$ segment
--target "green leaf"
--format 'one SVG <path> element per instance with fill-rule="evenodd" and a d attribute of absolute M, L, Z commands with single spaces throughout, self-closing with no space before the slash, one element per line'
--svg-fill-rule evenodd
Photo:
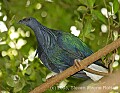
<path fill-rule="evenodd" d="M 95 0 L 79 0 L 80 3 L 87 6 L 88 7 L 92 8 L 95 2 Z"/>
<path fill-rule="evenodd" d="M 15 83 L 12 77 L 8 77 L 6 81 L 7 85 L 8 85 L 12 87 L 16 86 L 15 85 Z"/>
<path fill-rule="evenodd" d="M 26 74 L 30 75 L 31 74 L 33 69 L 30 67 L 28 67 L 26 71 Z"/>
<path fill-rule="evenodd" d="M 93 14 L 101 21 L 106 24 L 107 24 L 107 20 L 104 15 L 103 16 L 99 10 L 93 10 Z"/>
<path fill-rule="evenodd" d="M 5 51 L 10 48 L 9 47 L 7 44 L 4 44 L 0 45 L 0 51 Z"/>
<path fill-rule="evenodd" d="M 1 40 L 6 40 L 7 36 L 7 31 L 3 32 L 0 32 L 0 37 L 3 39 Z"/>
<path fill-rule="evenodd" d="M 30 76 L 30 79 L 34 81 L 36 78 L 36 72 L 34 70 Z"/>
<path fill-rule="evenodd" d="M 90 8 L 92 8 L 95 2 L 95 0 L 87 0 L 87 3 Z"/>
<path fill-rule="evenodd" d="M 21 91 L 19 90 L 23 90 L 21 89 L 25 86 L 25 82 L 24 79 L 22 79 L 18 82 L 17 82 L 15 86 L 13 91 L 16 92 Z"/>
<path fill-rule="evenodd" d="M 83 25 L 82 22 L 80 22 L 76 20 L 75 22 L 76 26 L 79 30 L 82 30 L 83 29 Z"/>
<path fill-rule="evenodd" d="M 84 34 L 85 36 L 89 34 L 91 31 L 92 27 L 91 23 L 91 19 L 88 17 L 84 27 Z"/>
<path fill-rule="evenodd" d="M 91 33 L 87 35 L 84 37 L 91 39 L 89 40 L 94 40 L 95 39 L 95 35 Z"/>
<path fill-rule="evenodd" d="M 80 6 L 77 8 L 77 12 L 78 11 L 82 13 L 86 13 L 87 12 L 87 8 L 84 6 Z"/>
<path fill-rule="evenodd" d="M 119 9 L 119 4 L 118 0 L 114 0 L 113 5 L 114 14 L 115 13 L 117 13 Z"/>
<path fill-rule="evenodd" d="M 87 6 L 87 0 L 79 0 L 80 3 Z"/>

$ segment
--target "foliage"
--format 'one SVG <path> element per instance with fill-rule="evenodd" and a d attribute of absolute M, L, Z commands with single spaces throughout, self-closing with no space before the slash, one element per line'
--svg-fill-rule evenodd
<path fill-rule="evenodd" d="M 116 0 L 18 0 L 2 0 L 0 3 L 1 10 L 0 11 L 0 22 L 4 22 L 7 27 L 7 31 L 2 31 L 0 27 L 0 87 L 1 91 L 7 91 L 11 93 L 15 92 L 22 93 L 26 93 L 41 84 L 45 81 L 46 77 L 50 72 L 47 68 L 43 66 L 42 62 L 36 57 L 34 59 L 35 50 L 37 46 L 36 39 L 34 35 L 33 31 L 25 26 L 17 24 L 18 21 L 23 18 L 31 16 L 34 17 L 43 24 L 48 27 L 53 29 L 57 29 L 71 33 L 70 28 L 72 26 L 76 26 L 76 28 L 81 31 L 80 32 L 79 38 L 80 38 L 94 51 L 96 51 L 103 47 L 110 42 L 114 41 L 115 40 L 119 37 L 120 23 L 120 3 Z M 77 79 L 70 77 L 64 81 L 68 84 L 67 85 L 65 89 L 59 89 L 58 90 L 57 85 L 45 92 L 46 93 L 53 93 L 53 91 L 57 92 L 58 93 L 65 93 L 70 90 L 72 90 L 71 86 L 77 86 L 81 82 L 85 80 L 81 79 Z M 102 25 L 104 25 L 107 27 L 107 31 L 102 33 L 101 28 Z M 101 11 L 103 8 L 108 10 L 107 14 L 103 14 Z M 119 53 L 118 49 L 113 53 L 118 54 L 120 54 Z M 7 20 L 5 20 L 5 15 L 7 18 Z"/>

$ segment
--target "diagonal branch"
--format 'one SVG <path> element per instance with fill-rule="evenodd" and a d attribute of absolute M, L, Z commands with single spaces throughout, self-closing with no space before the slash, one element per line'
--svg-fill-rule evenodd
<path fill-rule="evenodd" d="M 110 44 L 105 46 L 105 47 L 94 53 L 90 56 L 86 58 L 80 62 L 80 66 L 76 68 L 76 66 L 72 66 L 61 73 L 50 79 L 44 83 L 37 87 L 29 93 L 41 93 L 45 91 L 49 88 L 51 87 L 62 80 L 68 77 L 81 70 L 82 69 L 86 68 L 87 66 L 99 59 L 103 56 L 107 55 L 109 53 L 120 46 L 120 37 L 119 39 L 115 41 Z"/>

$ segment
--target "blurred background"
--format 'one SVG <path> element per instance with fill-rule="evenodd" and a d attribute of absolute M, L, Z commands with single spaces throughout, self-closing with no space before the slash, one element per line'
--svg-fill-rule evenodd
<path fill-rule="evenodd" d="M 18 21 L 26 17 L 33 17 L 37 19 L 40 23 L 50 28 L 67 32 L 73 34 L 83 40 L 94 52 L 102 48 L 106 45 L 120 37 L 120 0 L 0 0 L 0 89 L 1 93 L 28 93 L 28 91 L 32 90 L 37 86 L 41 84 L 46 81 L 46 77 L 47 78 L 54 74 L 54 73 L 50 72 L 47 68 L 43 66 L 42 62 L 37 58 L 39 57 L 34 57 L 36 48 L 37 48 L 37 44 L 35 36 L 32 30 L 29 28 L 23 25 L 17 24 Z M 84 79 L 78 79 L 70 77 L 69 77 L 46 91 L 45 93 L 59 93 L 65 93 L 71 91 L 74 86 L 78 86 L 82 82 L 84 82 Z M 116 48 L 116 50 L 104 57 L 102 59 L 106 66 L 108 66 L 112 61 L 112 65 L 111 67 L 114 71 L 119 69 L 120 67 L 120 63 L 119 59 L 120 55 L 120 50 Z M 114 93 L 114 90 L 111 91 Z"/>

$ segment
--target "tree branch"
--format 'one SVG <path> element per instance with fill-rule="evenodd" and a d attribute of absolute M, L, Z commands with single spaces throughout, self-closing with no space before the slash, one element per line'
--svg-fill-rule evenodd
<path fill-rule="evenodd" d="M 80 66 L 76 68 L 76 66 L 72 66 L 61 73 L 50 79 L 44 83 L 37 87 L 33 90 L 29 93 L 41 93 L 45 91 L 49 88 L 51 87 L 62 80 L 68 77 L 81 70 L 85 68 L 92 63 L 101 58 L 101 57 L 106 55 L 112 51 L 120 46 L 120 37 L 119 39 L 115 41 L 110 44 L 105 46 L 105 47 L 94 53 L 80 62 Z"/>

